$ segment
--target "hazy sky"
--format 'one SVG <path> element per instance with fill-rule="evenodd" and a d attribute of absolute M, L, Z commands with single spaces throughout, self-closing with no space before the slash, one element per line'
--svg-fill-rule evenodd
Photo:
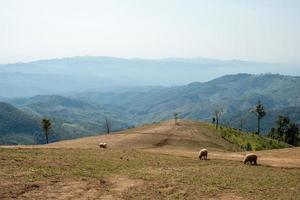
<path fill-rule="evenodd" d="M 0 63 L 27 61 L 46 58 L 87 55 L 127 57 L 159 58 L 166 57 L 205 57 L 221 59 L 237 59 L 276 62 L 300 63 L 300 0 L 294 0 L 0 0 Z"/>

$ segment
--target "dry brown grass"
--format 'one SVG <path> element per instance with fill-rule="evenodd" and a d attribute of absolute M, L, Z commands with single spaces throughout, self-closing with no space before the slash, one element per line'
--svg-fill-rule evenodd
<path fill-rule="evenodd" d="M 59 142 L 47 145 L 0 148 L 0 199 L 227 199 L 300 199 L 300 148 L 292 148 L 257 152 L 259 166 L 248 166 L 241 163 L 246 152 L 237 152 L 237 147 L 223 139 L 217 132 L 204 124 L 190 121 L 182 121 L 179 126 L 175 125 L 170 121 L 159 124 L 149 125 L 109 135 L 83 138 L 79 139 Z M 197 155 L 200 148 L 207 148 L 209 152 L 207 161 L 200 161 Z M 102 149 L 98 147 L 99 141 L 108 143 L 108 149 Z"/>

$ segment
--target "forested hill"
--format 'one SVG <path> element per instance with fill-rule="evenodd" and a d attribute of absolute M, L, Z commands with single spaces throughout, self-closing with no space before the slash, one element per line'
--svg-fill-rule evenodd
<path fill-rule="evenodd" d="M 196 82 L 184 86 L 168 87 L 152 87 L 134 88 L 121 91 L 75 93 L 69 96 L 49 95 L 40 95 L 29 98 L 6 99 L 6 101 L 15 106 L 15 108 L 5 103 L 1 103 L 1 124 L 0 128 L 1 140 L 7 143 L 44 143 L 43 134 L 40 129 L 40 120 L 44 117 L 50 118 L 53 123 L 53 133 L 50 137 L 51 142 L 65 139 L 69 139 L 105 133 L 104 122 L 105 118 L 109 119 L 112 124 L 112 131 L 117 131 L 148 123 L 153 123 L 173 118 L 175 112 L 179 113 L 178 118 L 200 120 L 211 122 L 214 112 L 218 108 L 223 108 L 223 113 L 220 121 L 223 126 L 239 128 L 251 132 L 256 130 L 257 122 L 256 116 L 249 111 L 261 100 L 267 114 L 261 121 L 262 133 L 268 133 L 275 124 L 278 115 L 288 116 L 294 122 L 300 124 L 300 77 L 286 76 L 270 74 L 255 75 L 245 74 L 227 75 L 211 81 L 202 83 Z"/>
<path fill-rule="evenodd" d="M 42 138 L 39 118 L 14 107 L 11 105 L 0 101 L 0 144 L 33 144 L 41 142 Z"/>
<path fill-rule="evenodd" d="M 270 127 L 274 125 L 277 116 L 281 114 L 290 116 L 290 118 L 300 124 L 300 77 L 271 74 L 254 75 L 248 74 L 238 74 L 236 75 L 227 75 L 208 82 L 200 83 L 196 82 L 183 86 L 163 88 L 157 88 L 146 90 L 132 90 L 124 92 L 90 93 L 77 94 L 75 98 L 80 98 L 87 101 L 100 103 L 107 108 L 116 108 L 132 115 L 135 120 L 140 123 L 159 121 L 164 119 L 168 119 L 173 117 L 174 112 L 178 112 L 181 118 L 192 119 L 198 119 L 211 121 L 214 110 L 218 107 L 222 107 L 224 110 L 221 121 L 225 125 L 236 127 L 240 127 L 240 119 L 244 121 L 243 128 L 248 131 L 255 131 L 256 121 L 254 114 L 249 112 L 259 100 L 263 103 L 267 113 L 266 117 L 262 121 L 262 128 L 264 132 L 268 132 Z"/>

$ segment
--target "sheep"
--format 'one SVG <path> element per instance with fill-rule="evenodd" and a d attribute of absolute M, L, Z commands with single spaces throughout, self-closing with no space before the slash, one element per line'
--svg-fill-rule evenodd
<path fill-rule="evenodd" d="M 249 161 L 251 165 L 257 165 L 257 155 L 253 154 L 247 154 L 245 157 L 243 163 L 244 161 L 244 164 L 248 163 Z"/>
<path fill-rule="evenodd" d="M 103 142 L 99 143 L 99 147 L 102 148 L 106 149 L 107 147 L 107 143 L 101 143 Z"/>
<path fill-rule="evenodd" d="M 207 159 L 208 152 L 207 149 L 201 149 L 198 156 L 200 160 L 201 160 L 203 156 L 206 161 Z"/>

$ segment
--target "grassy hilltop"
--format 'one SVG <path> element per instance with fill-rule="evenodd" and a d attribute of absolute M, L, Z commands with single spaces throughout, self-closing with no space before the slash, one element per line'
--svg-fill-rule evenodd
<path fill-rule="evenodd" d="M 233 138 L 239 138 L 236 131 L 230 141 L 226 136 L 230 133 L 226 130 L 216 131 L 211 125 L 193 121 L 181 121 L 179 126 L 174 125 L 173 121 L 168 121 L 158 124 L 148 125 L 114 134 L 102 136 L 96 136 L 72 140 L 63 141 L 47 145 L 0 148 L 0 199 L 32 199 L 47 198 L 66 199 L 70 198 L 77 199 L 225 199 L 300 199 L 300 167 L 299 148 L 291 148 L 276 150 L 261 151 L 257 152 L 259 159 L 259 166 L 252 166 L 244 165 L 241 161 L 246 152 L 240 152 L 239 142 L 234 142 Z M 209 161 L 200 161 L 197 157 L 198 150 L 204 147 L 209 150 Z M 242 141 L 249 141 L 253 146 L 259 142 L 264 141 L 270 144 L 270 140 L 254 140 L 249 134 L 249 138 L 244 135 L 240 137 Z M 97 146 L 99 142 L 108 142 L 108 149 L 101 149 Z M 276 143 L 272 148 L 278 147 Z"/>

